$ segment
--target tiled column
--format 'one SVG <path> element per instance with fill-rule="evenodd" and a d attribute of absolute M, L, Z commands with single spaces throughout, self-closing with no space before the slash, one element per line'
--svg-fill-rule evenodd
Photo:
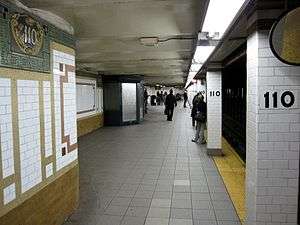
<path fill-rule="evenodd" d="M 274 57 L 270 49 L 268 39 L 269 31 L 256 30 L 248 37 L 247 44 L 247 135 L 246 194 L 247 225 L 297 225 L 297 219 L 299 156 L 300 134 L 300 111 L 299 107 L 300 95 L 300 67 L 289 66 L 282 63 Z"/>
<path fill-rule="evenodd" d="M 221 71 L 208 71 L 207 74 L 207 155 L 222 155 L 222 98 L 221 83 L 222 85 Z"/>

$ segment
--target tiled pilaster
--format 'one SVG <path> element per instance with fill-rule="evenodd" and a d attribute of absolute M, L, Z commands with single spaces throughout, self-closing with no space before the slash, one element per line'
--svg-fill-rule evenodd
<path fill-rule="evenodd" d="M 221 71 L 208 71 L 207 74 L 207 153 L 210 155 L 221 155 L 222 153 L 222 124 L 222 96 L 221 85 L 222 81 L 221 76 Z"/>
<path fill-rule="evenodd" d="M 247 163 L 246 167 L 247 219 L 247 225 L 275 225 L 297 224 L 298 190 L 299 158 L 300 134 L 300 111 L 299 107 L 300 73 L 300 68 L 286 65 L 275 58 L 270 50 L 268 39 L 269 30 L 262 31 L 258 29 L 248 37 L 247 46 Z M 290 104 L 294 97 L 294 104 Z"/>

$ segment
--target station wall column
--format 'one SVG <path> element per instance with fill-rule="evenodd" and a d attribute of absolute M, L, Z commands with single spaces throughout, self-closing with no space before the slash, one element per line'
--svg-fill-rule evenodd
<path fill-rule="evenodd" d="M 268 38 L 269 30 L 267 29 L 262 30 L 257 28 L 249 34 L 247 41 L 247 136 L 246 145 L 247 149 L 246 180 L 246 210 L 247 214 L 246 225 L 297 225 L 298 191 L 299 163 L 300 129 L 300 67 L 286 65 L 275 58 L 270 49 Z"/>
<path fill-rule="evenodd" d="M 221 87 L 222 89 L 222 84 L 221 71 L 208 71 L 207 74 L 207 155 L 222 155 L 222 98 L 221 93 L 222 95 Z"/>

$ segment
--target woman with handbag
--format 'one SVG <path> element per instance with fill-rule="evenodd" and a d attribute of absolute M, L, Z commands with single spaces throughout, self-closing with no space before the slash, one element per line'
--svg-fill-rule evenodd
<path fill-rule="evenodd" d="M 196 121 L 196 131 L 195 138 L 191 140 L 193 141 L 191 142 L 197 142 L 199 139 L 200 137 L 200 142 L 201 144 L 205 144 L 206 143 L 204 135 L 204 131 L 207 115 L 207 106 L 205 102 L 204 103 L 204 99 L 203 95 L 199 95 L 198 98 L 198 100 L 196 104 L 196 112 L 194 117 Z"/>

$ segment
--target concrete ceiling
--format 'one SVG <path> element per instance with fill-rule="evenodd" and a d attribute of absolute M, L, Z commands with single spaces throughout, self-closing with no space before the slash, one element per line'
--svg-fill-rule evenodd
<path fill-rule="evenodd" d="M 131 74 L 140 75 L 144 75 L 146 83 L 153 84 L 157 83 L 166 84 L 184 84 L 196 43 L 197 34 L 201 27 L 202 22 L 204 18 L 208 0 L 21 0 L 26 6 L 49 11 L 63 18 L 71 24 L 74 28 L 77 41 L 77 70 L 84 71 L 100 72 L 100 74 L 115 75 Z M 165 40 L 171 38 L 175 38 L 152 47 L 142 45 L 139 40 L 142 37 L 157 37 L 161 40 Z"/>

